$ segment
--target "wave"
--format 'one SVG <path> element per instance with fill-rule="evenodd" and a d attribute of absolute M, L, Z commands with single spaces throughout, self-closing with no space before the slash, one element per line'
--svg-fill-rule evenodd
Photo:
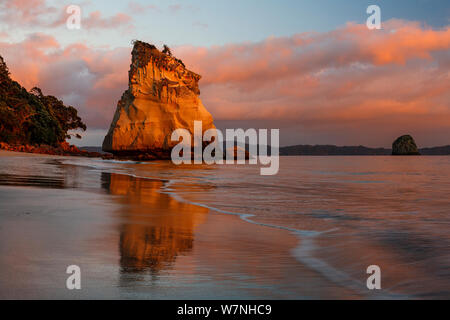
<path fill-rule="evenodd" d="M 228 211 L 206 204 L 185 199 L 172 188 L 174 184 L 185 182 L 184 180 L 173 178 L 164 178 L 156 176 L 144 176 L 133 173 L 133 168 L 117 167 L 116 164 L 143 164 L 135 161 L 97 160 L 93 160 L 75 161 L 68 159 L 63 162 L 67 164 L 87 167 L 104 172 L 127 175 L 135 178 L 142 179 L 155 180 L 163 182 L 160 192 L 168 195 L 180 202 L 205 208 L 218 213 L 239 217 L 244 222 L 263 227 L 284 230 L 291 233 L 298 238 L 298 245 L 290 251 L 296 260 L 303 265 L 317 272 L 323 276 L 328 280 L 340 286 L 351 290 L 362 296 L 367 296 L 368 290 L 365 283 L 351 277 L 347 273 L 332 266 L 325 261 L 314 256 L 314 252 L 317 248 L 315 240 L 322 235 L 339 230 L 336 228 L 322 231 L 298 229 L 279 225 L 264 223 L 253 220 L 254 214 Z M 384 289 L 383 292 L 378 292 L 370 291 L 369 297 L 380 299 L 406 299 L 411 298 L 410 296 L 394 293 Z M 197 182 L 200 183 L 202 179 L 198 179 Z"/>

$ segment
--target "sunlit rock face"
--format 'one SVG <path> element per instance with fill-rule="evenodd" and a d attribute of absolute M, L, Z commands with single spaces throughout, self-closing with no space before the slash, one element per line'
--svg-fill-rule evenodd
<path fill-rule="evenodd" d="M 132 53 L 132 61 L 129 73 L 129 88 L 124 93 L 118 104 L 110 129 L 103 143 L 103 150 L 119 156 L 142 156 L 150 158 L 169 158 L 171 149 L 179 142 L 171 142 L 171 133 L 177 129 L 188 129 L 193 136 L 194 130 L 194 121 L 202 121 L 203 132 L 214 127 L 212 116 L 203 105 L 199 97 L 200 93 L 198 85 L 201 76 L 191 71 L 187 70 L 182 61 L 168 54 L 162 53 L 155 46 L 136 40 Z"/>

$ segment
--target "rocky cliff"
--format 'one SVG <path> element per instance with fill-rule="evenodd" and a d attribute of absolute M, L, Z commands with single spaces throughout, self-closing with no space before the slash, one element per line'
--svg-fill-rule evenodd
<path fill-rule="evenodd" d="M 78 134 L 70 134 L 74 130 L 86 130 L 86 126 L 78 115 L 78 111 L 74 107 L 65 105 L 63 101 L 53 96 L 44 94 L 40 88 L 36 87 L 28 91 L 10 77 L 10 72 L 4 60 L 0 55 L 0 149 L 10 151 L 63 155 L 100 156 L 100 154 L 82 151 L 66 142 L 66 138 L 70 140 L 73 136 L 81 138 Z"/>
<path fill-rule="evenodd" d="M 178 142 L 171 142 L 171 133 L 177 129 L 188 129 L 193 136 L 194 128 L 194 121 L 203 121 L 203 132 L 214 127 L 212 116 L 204 107 L 199 97 L 200 93 L 198 84 L 201 76 L 187 69 L 181 60 L 177 59 L 171 55 L 170 51 L 161 52 L 155 46 L 139 41 L 135 41 L 132 53 L 132 60 L 129 73 L 129 88 L 124 93 L 118 104 L 110 129 L 103 143 L 103 150 L 114 154 L 120 157 L 131 157 L 143 159 L 165 159 L 170 158 L 170 151 Z"/>

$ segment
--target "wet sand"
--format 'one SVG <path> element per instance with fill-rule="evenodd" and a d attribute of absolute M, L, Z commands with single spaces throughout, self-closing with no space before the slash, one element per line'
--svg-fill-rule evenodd
<path fill-rule="evenodd" d="M 357 294 L 334 284 L 315 271 L 301 265 L 290 253 L 298 244 L 298 238 L 283 231 L 246 223 L 237 217 L 218 213 L 206 208 L 182 202 L 163 191 L 164 181 L 140 178 L 61 164 L 58 157 L 30 155 L 0 152 L 1 157 L 7 157 L 16 164 L 15 171 L 0 177 L 0 299 L 244 299 L 357 298 Z M 69 291 L 66 287 L 66 268 L 70 265 L 79 265 L 82 273 L 82 290 Z M 39 170 L 20 171 L 16 168 L 31 164 Z"/>
<path fill-rule="evenodd" d="M 32 155 L 0 152 L 0 299 L 7 299 L 236 299 L 353 299 L 446 298 L 450 296 L 448 215 L 450 204 L 447 196 L 450 191 L 450 163 L 448 157 L 282 157 L 279 175 L 263 178 L 255 166 L 177 166 L 165 161 L 146 163 L 107 161 L 94 159 Z M 82 274 L 82 290 L 69 291 L 66 287 L 68 265 L 80 265 Z M 382 268 L 382 290 L 367 290 L 367 266 L 376 264 Z"/>
<path fill-rule="evenodd" d="M 56 157 L 54 156 L 39 154 L 26 153 L 9 151 L 4 150 L 0 149 L 0 157 Z"/>

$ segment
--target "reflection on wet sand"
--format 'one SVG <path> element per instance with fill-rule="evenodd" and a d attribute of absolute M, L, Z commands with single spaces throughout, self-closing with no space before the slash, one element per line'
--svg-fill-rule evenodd
<path fill-rule="evenodd" d="M 125 175 L 106 173 L 102 173 L 102 185 L 110 194 L 120 196 L 114 199 L 121 204 L 119 214 L 122 219 L 120 230 L 120 264 L 122 273 L 137 273 L 150 271 L 153 275 L 169 267 L 174 263 L 177 256 L 191 251 L 194 244 L 194 231 L 196 227 L 204 222 L 208 209 L 177 201 L 168 195 L 160 192 L 163 182 L 156 180 L 137 178 Z"/>
<path fill-rule="evenodd" d="M 65 188 L 65 183 L 64 179 L 47 177 L 35 176 L 30 176 L 11 174 L 0 174 L 0 185 L 5 186 L 13 186 L 32 187 L 53 188 L 57 189 L 61 189 Z"/>
<path fill-rule="evenodd" d="M 55 159 L 37 158 L 38 161 L 34 161 L 21 166 L 22 160 L 7 162 L 6 165 L 7 170 L 0 171 L 0 186 L 23 187 L 32 187 L 50 189 L 73 189 L 81 187 L 80 178 L 80 172 L 84 169 L 77 166 L 63 164 L 60 159 Z M 82 181 L 82 183 L 87 183 L 87 181 Z M 7 168 L 9 167 L 14 167 L 11 169 Z M 17 170 L 14 170 L 16 165 Z M 5 159 L 1 159 L 5 162 Z"/>

